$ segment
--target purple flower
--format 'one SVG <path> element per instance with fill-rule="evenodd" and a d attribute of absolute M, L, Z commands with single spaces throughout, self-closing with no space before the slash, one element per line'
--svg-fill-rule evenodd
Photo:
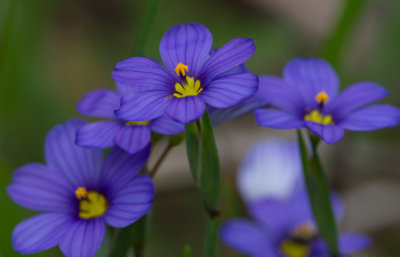
<path fill-rule="evenodd" d="M 170 135 L 182 133 L 185 130 L 183 124 L 177 122 L 164 115 L 151 120 L 139 121 L 132 121 L 120 119 L 116 116 L 114 112 L 120 106 L 121 96 L 130 94 L 137 91 L 137 88 L 124 84 L 117 84 L 118 93 L 107 89 L 101 89 L 92 91 L 86 94 L 77 105 L 78 111 L 84 115 L 109 119 L 108 121 L 103 121 L 95 122 L 85 125 L 78 130 L 76 139 L 77 145 L 90 147 L 103 148 L 117 146 L 129 153 L 133 154 L 145 148 L 150 142 L 152 131 L 162 134 L 166 134 Z"/>
<path fill-rule="evenodd" d="M 187 124 L 201 117 L 206 109 L 206 105 L 218 108 L 226 108 L 234 105 L 252 94 L 257 90 L 258 82 L 258 77 L 252 73 L 223 74 L 244 62 L 255 52 L 255 46 L 253 40 L 249 38 L 236 38 L 226 44 L 210 56 L 212 37 L 210 31 L 201 24 L 191 23 L 186 25 L 177 25 L 168 30 L 160 42 L 160 55 L 166 67 L 167 71 L 158 63 L 147 58 L 139 57 L 131 58 L 118 63 L 113 74 L 114 79 L 119 83 L 132 84 L 141 88 L 140 92 L 134 93 L 123 97 L 120 108 L 116 111 L 117 116 L 125 120 L 136 121 L 151 120 L 165 114 L 179 122 Z"/>
<path fill-rule="evenodd" d="M 238 176 L 239 189 L 245 201 L 249 213 L 255 221 L 251 221 L 243 218 L 234 218 L 224 223 L 220 230 L 220 237 L 226 244 L 240 252 L 255 257 L 329 257 L 328 250 L 322 239 L 318 235 L 317 228 L 308 199 L 301 170 L 299 147 L 293 142 L 277 139 L 263 141 L 252 147 L 241 166 Z M 370 245 L 370 239 L 366 236 L 355 234 L 342 234 L 339 240 L 340 252 L 345 254 L 360 250 Z M 343 213 L 343 207 L 338 197 L 333 194 L 332 199 L 336 220 L 341 220 Z"/>
<path fill-rule="evenodd" d="M 262 126 L 280 129 L 293 129 L 306 128 L 329 144 L 335 143 L 343 137 L 345 130 L 366 131 L 379 129 L 398 125 L 400 121 L 400 109 L 392 106 L 383 104 L 368 106 L 367 105 L 384 98 L 388 93 L 384 88 L 372 82 L 359 82 L 348 88 L 338 95 L 339 81 L 337 75 L 329 63 L 319 58 L 304 59 L 298 58 L 289 62 L 283 70 L 283 79 L 272 76 L 265 76 L 260 78 L 260 84 L 265 84 L 264 96 L 271 105 L 275 106 L 280 109 L 264 109 L 255 111 L 257 123 Z"/>
<path fill-rule="evenodd" d="M 285 140 L 278 138 L 273 138 L 258 142 L 250 148 L 240 166 L 237 177 L 238 189 L 245 202 L 249 203 L 272 197 L 276 199 L 280 199 L 284 200 L 289 198 L 293 195 L 293 191 L 298 189 L 299 186 L 303 186 L 302 181 L 303 177 L 299 149 L 297 142 L 293 141 Z"/>
<path fill-rule="evenodd" d="M 21 167 L 13 173 L 13 183 L 7 189 L 8 194 L 17 204 L 35 211 L 43 212 L 18 224 L 13 232 L 12 238 L 14 249 L 23 254 L 29 254 L 43 251 L 58 245 L 66 257 L 90 257 L 94 255 L 100 246 L 104 237 L 106 224 L 118 228 L 127 226 L 139 219 L 151 209 L 154 193 L 153 181 L 147 175 L 138 175 L 149 155 L 150 146 L 135 155 L 130 155 L 114 147 L 104 161 L 102 150 L 82 148 L 74 144 L 76 130 L 83 126 L 84 122 L 80 120 L 72 120 L 65 124 L 57 126 L 49 132 L 45 144 L 45 158 L 47 164 L 31 163 Z"/>
<path fill-rule="evenodd" d="M 291 198 L 285 201 L 270 198 L 249 204 L 248 210 L 254 221 L 247 220 L 243 218 L 235 218 L 224 223 L 220 230 L 220 237 L 226 244 L 240 252 L 255 257 L 330 257 L 328 249 L 323 240 L 319 237 L 306 193 L 303 191 L 292 195 Z M 339 236 L 339 249 L 341 254 L 349 254 L 363 249 L 367 247 L 372 243 L 369 237 L 360 234 L 344 233 Z M 336 217 L 340 217 L 341 207 L 338 200 L 333 201 Z"/>

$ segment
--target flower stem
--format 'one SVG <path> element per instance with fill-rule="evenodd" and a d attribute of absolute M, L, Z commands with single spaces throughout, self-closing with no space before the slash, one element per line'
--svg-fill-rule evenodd
<path fill-rule="evenodd" d="M 206 224 L 205 255 L 207 257 L 212 257 L 216 256 L 217 248 L 217 243 L 218 239 L 217 237 L 218 233 L 219 219 L 219 214 L 218 212 L 218 216 L 210 216 L 212 215 L 207 216 Z"/>
<path fill-rule="evenodd" d="M 351 32 L 358 18 L 362 12 L 363 8 L 367 2 L 367 0 L 354 0 L 350 1 L 345 1 L 344 4 L 343 12 L 338 22 L 334 31 L 325 43 L 319 55 L 320 56 L 330 62 L 334 66 L 336 67 L 340 58 L 340 54 L 344 47 L 347 39 Z"/>
<path fill-rule="evenodd" d="M 155 175 L 161 165 L 165 159 L 169 152 L 173 147 L 172 145 L 168 143 L 167 147 L 166 147 L 158 160 L 154 166 L 148 174 L 151 178 L 154 178 Z"/>
<path fill-rule="evenodd" d="M 309 199 L 318 228 L 319 233 L 326 242 L 331 256 L 333 257 L 337 257 L 339 253 L 338 250 L 338 233 L 334 214 L 331 201 L 331 194 L 323 168 L 317 151 L 317 147 L 320 141 L 320 139 L 312 135 L 306 137 L 306 139 L 310 141 L 311 145 L 311 157 L 309 156 L 309 152 L 306 146 L 306 144 L 300 130 L 298 130 L 298 136 L 299 144 L 303 166 L 303 172 L 306 184 Z"/>

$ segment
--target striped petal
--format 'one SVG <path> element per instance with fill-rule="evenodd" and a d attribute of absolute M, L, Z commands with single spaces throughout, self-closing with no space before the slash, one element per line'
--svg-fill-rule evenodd
<path fill-rule="evenodd" d="M 72 212 L 76 209 L 73 208 L 74 204 L 74 193 L 75 187 L 60 173 L 58 171 L 52 170 L 41 164 L 32 163 L 21 167 L 13 173 L 12 184 L 7 189 L 8 194 L 14 201 L 20 205 L 33 210 L 42 211 L 55 211 Z"/>
<path fill-rule="evenodd" d="M 396 107 L 389 105 L 375 105 L 366 107 L 356 111 L 352 112 L 348 115 L 343 118 L 344 119 L 337 124 L 344 128 L 349 130 L 362 131 L 369 131 L 374 130 L 396 126 L 400 123 L 400 109 Z"/>
<path fill-rule="evenodd" d="M 77 145 L 82 146 L 89 147 L 102 148 L 106 148 L 114 146 L 114 138 L 117 133 L 121 128 L 123 126 L 119 122 L 109 121 L 102 121 L 100 122 L 96 122 L 85 125 L 80 128 L 77 132 L 76 137 L 76 141 Z"/>
<path fill-rule="evenodd" d="M 245 98 L 250 96 L 255 93 L 258 87 L 258 78 L 255 74 L 247 73 L 243 73 L 241 74 L 236 74 L 227 76 L 214 80 L 205 87 L 201 95 L 205 99 L 206 103 L 214 107 L 221 108 L 226 108 L 238 103 Z"/>
<path fill-rule="evenodd" d="M 304 126 L 304 121 L 284 111 L 273 109 L 260 109 L 255 111 L 255 117 L 258 125 L 271 128 L 282 129 L 292 129 L 303 128 Z"/>
<path fill-rule="evenodd" d="M 242 101 L 237 104 L 227 108 L 216 108 L 208 107 L 209 112 L 212 123 L 215 126 L 228 122 L 235 119 L 252 112 L 257 109 L 262 108 L 267 106 L 267 101 L 256 94 Z"/>
<path fill-rule="evenodd" d="M 76 188 L 81 186 L 92 187 L 97 183 L 96 179 L 100 170 L 103 158 L 103 154 L 101 150 L 93 149 L 89 149 L 77 146 L 75 143 L 75 136 L 78 129 L 85 125 L 84 121 L 75 119 L 71 119 L 69 122 L 56 126 L 48 133 L 45 144 L 45 155 L 46 161 L 49 167 L 62 173 Z"/>
<path fill-rule="evenodd" d="M 290 113 L 293 113 L 297 115 L 302 115 L 304 111 L 305 104 L 301 97 L 296 90 L 293 89 L 293 87 L 279 77 L 271 76 L 260 76 L 259 81 L 259 90 L 258 95 L 266 100 L 271 105 Z"/>
<path fill-rule="evenodd" d="M 283 73 L 284 80 L 291 84 L 293 88 L 297 89 L 300 94 L 302 95 L 306 105 L 313 109 L 318 104 L 314 99 L 316 95 L 322 91 L 325 91 L 331 99 L 335 98 L 338 92 L 339 86 L 339 79 L 333 67 L 325 60 L 317 58 L 295 58 L 288 63 L 285 67 Z"/>
<path fill-rule="evenodd" d="M 230 41 L 222 47 L 218 49 L 216 53 L 211 56 L 204 65 L 200 73 L 200 77 L 202 78 L 202 82 L 206 84 L 222 73 L 223 73 L 232 69 L 248 60 L 253 54 L 255 51 L 255 46 L 254 41 L 250 38 L 239 37 Z"/>
<path fill-rule="evenodd" d="M 125 227 L 131 224 L 137 220 L 149 211 L 151 207 L 153 202 L 154 192 L 154 186 L 151 178 L 146 175 L 140 175 L 127 184 L 120 190 L 112 196 L 109 205 L 108 209 L 105 215 L 106 223 L 114 227 L 120 228 Z"/>
<path fill-rule="evenodd" d="M 105 160 L 101 170 L 100 179 L 100 191 L 104 191 L 107 197 L 112 195 L 119 190 L 133 178 L 136 176 L 143 167 L 147 160 L 149 156 L 151 147 L 150 145 L 141 151 L 135 154 L 131 155 L 120 149 L 116 148 L 112 149 Z"/>
<path fill-rule="evenodd" d="M 179 134 L 184 132 L 184 125 L 181 123 L 177 122 L 166 115 L 160 116 L 162 117 L 157 118 L 150 123 L 151 130 L 156 132 L 160 134 L 168 135 L 172 135 Z"/>
<path fill-rule="evenodd" d="M 212 36 L 209 30 L 204 25 L 196 23 L 191 23 L 183 25 L 179 24 L 174 26 L 167 31 L 161 40 L 159 49 L 162 60 L 170 72 L 170 73 L 175 74 L 174 70 L 179 62 L 188 66 L 188 75 L 197 77 L 197 76 L 205 61 L 210 51 L 212 43 Z"/>
<path fill-rule="evenodd" d="M 198 96 L 190 96 L 192 97 L 175 98 L 171 99 L 171 103 L 168 107 L 167 112 L 168 116 L 177 121 L 181 123 L 187 124 L 192 122 L 200 118 L 204 113 L 206 108 L 204 100 Z"/>
<path fill-rule="evenodd" d="M 105 235 L 105 223 L 103 218 L 96 218 L 98 219 L 82 220 L 76 220 L 72 226 L 68 230 L 65 235 L 60 244 L 60 248 L 63 253 L 66 257 L 93 257 L 97 251 L 100 247 Z"/>
<path fill-rule="evenodd" d="M 73 222 L 71 215 L 60 213 L 44 213 L 25 220 L 16 226 L 12 234 L 12 238 L 13 248 L 20 253 L 25 254 L 31 254 L 43 251 L 49 249 L 58 245 Z"/>
<path fill-rule="evenodd" d="M 117 83 L 121 83 L 131 85 L 136 88 L 135 91 L 148 90 L 168 90 L 174 83 L 174 77 L 169 74 L 160 64 L 150 59 L 142 57 L 133 57 L 120 62 L 116 66 L 114 71 L 112 75 L 114 79 Z"/>
<path fill-rule="evenodd" d="M 129 126 L 124 126 L 120 128 L 118 132 L 115 136 L 115 144 L 127 152 L 131 154 L 137 153 L 145 148 L 150 142 L 151 136 L 151 132 L 149 126 L 139 126 L 131 125 Z"/>
<path fill-rule="evenodd" d="M 120 118 L 125 120 L 134 121 L 145 121 L 154 119 L 164 114 L 167 108 L 171 101 L 169 98 L 169 93 L 164 91 L 145 91 L 141 92 L 135 93 L 123 97 L 122 99 L 120 108 L 116 111 L 116 115 Z"/>
<path fill-rule="evenodd" d="M 84 95 L 80 102 L 77 104 L 77 108 L 80 113 L 87 116 L 106 118 L 115 118 L 114 112 L 119 106 L 121 97 L 118 94 L 111 90 L 105 89 L 101 89 L 97 90 L 94 90 Z"/>
<path fill-rule="evenodd" d="M 336 120 L 341 120 L 345 116 L 351 112 L 357 110 L 357 109 L 366 105 L 382 99 L 388 95 L 388 91 L 379 85 L 375 83 L 371 82 L 359 82 L 348 88 L 343 91 L 338 97 L 327 103 L 324 110 L 327 113 L 332 113 Z"/>
<path fill-rule="evenodd" d="M 339 141 L 344 135 L 344 130 L 343 128 L 336 125 L 324 125 L 308 121 L 304 123 L 306 124 L 306 126 L 311 132 L 319 137 L 325 142 L 328 144 L 333 144 Z"/>

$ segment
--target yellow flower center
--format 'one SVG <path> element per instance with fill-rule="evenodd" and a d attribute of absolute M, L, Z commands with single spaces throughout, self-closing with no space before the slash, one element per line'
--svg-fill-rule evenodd
<path fill-rule="evenodd" d="M 199 80 L 194 81 L 194 78 L 192 77 L 186 77 L 184 82 L 181 84 L 177 82 L 175 85 L 175 91 L 176 91 L 173 95 L 174 97 L 179 98 L 198 95 L 202 92 L 203 88 L 201 88 L 201 84 Z"/>
<path fill-rule="evenodd" d="M 83 219 L 87 219 L 96 218 L 101 216 L 106 212 L 107 208 L 107 203 L 106 199 L 103 195 L 99 193 L 94 191 L 91 191 L 87 192 L 86 188 L 80 187 L 75 191 L 76 198 L 77 197 L 80 201 L 80 208 L 79 217 Z"/>
<path fill-rule="evenodd" d="M 290 238 L 284 241 L 281 245 L 281 252 L 284 256 L 289 257 L 305 257 L 309 256 L 310 252 L 310 247 L 309 249 L 308 243 L 312 240 L 315 235 L 315 231 L 311 225 L 307 223 L 297 227 L 291 231 Z"/>
<path fill-rule="evenodd" d="M 281 246 L 281 252 L 284 256 L 289 257 L 305 257 L 309 256 L 310 252 L 310 251 L 309 247 L 305 244 L 291 240 L 286 240 Z"/>
<path fill-rule="evenodd" d="M 174 70 L 176 72 L 177 76 L 184 76 L 182 77 L 186 76 L 186 72 L 188 72 L 188 66 L 183 64 L 179 62 Z"/>
<path fill-rule="evenodd" d="M 307 114 L 304 116 L 304 120 L 313 122 L 325 125 L 333 125 L 334 123 L 331 115 L 324 115 L 318 110 L 313 110 L 312 112 Z"/>
<path fill-rule="evenodd" d="M 127 121 L 125 124 L 125 125 L 130 126 L 134 125 L 135 126 L 145 126 L 149 124 L 151 122 L 149 121 Z"/>
<path fill-rule="evenodd" d="M 325 104 L 328 100 L 329 102 L 329 97 L 327 93 L 324 91 L 322 91 L 316 95 L 315 98 L 316 102 L 322 104 L 320 103 Z"/>

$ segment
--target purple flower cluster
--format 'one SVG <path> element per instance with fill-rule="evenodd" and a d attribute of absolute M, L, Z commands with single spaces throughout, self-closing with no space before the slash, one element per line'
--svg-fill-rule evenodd
<path fill-rule="evenodd" d="M 14 249 L 23 254 L 36 253 L 58 245 L 66 257 L 93 257 L 103 241 L 106 225 L 118 228 L 126 227 L 150 211 L 154 195 L 154 187 L 151 178 L 146 175 L 139 175 L 150 154 L 152 132 L 167 135 L 182 134 L 185 125 L 198 120 L 207 110 L 210 114 L 213 125 L 228 121 L 255 110 L 257 124 L 271 128 L 290 129 L 307 128 L 328 143 L 335 143 L 343 137 L 344 129 L 365 131 L 394 126 L 400 123 L 400 109 L 389 105 L 366 106 L 387 96 L 386 90 L 372 82 L 358 83 L 338 95 L 339 81 L 334 71 L 327 62 L 319 59 L 293 59 L 285 68 L 283 78 L 268 76 L 259 77 L 246 69 L 244 63 L 256 52 L 253 39 L 240 37 L 232 40 L 218 49 L 212 49 L 212 35 L 205 26 L 195 23 L 176 25 L 167 31 L 161 40 L 159 50 L 164 65 L 145 57 L 134 57 L 117 63 L 112 76 L 116 83 L 116 91 L 101 89 L 88 92 L 76 106 L 82 115 L 104 119 L 89 124 L 75 119 L 51 129 L 46 139 L 45 148 L 46 164 L 30 163 L 14 171 L 12 184 L 7 189 L 9 196 L 19 205 L 42 213 L 24 221 L 15 228 L 12 236 Z M 299 167 L 298 156 L 290 149 L 291 155 L 282 159 L 280 155 L 287 153 L 285 145 L 277 150 L 273 147 L 261 153 L 268 156 L 278 172 L 291 169 L 285 188 L 296 188 L 295 193 L 289 194 L 274 184 L 265 190 L 267 178 L 257 170 L 257 179 L 247 179 L 242 183 L 243 187 L 257 188 L 258 192 L 250 193 L 244 197 L 259 199 L 248 204 L 250 212 L 256 223 L 241 219 L 232 220 L 222 227 L 221 236 L 226 243 L 246 254 L 259 257 L 312 257 L 329 256 L 326 247 L 318 235 L 303 186 L 294 186 L 291 180 L 294 167 Z M 365 236 L 345 235 L 340 238 L 340 250 L 345 253 L 365 247 L 369 241 Z M 280 189 L 278 195 L 290 195 L 289 199 L 260 198 L 260 194 Z M 246 167 L 252 169 L 259 169 L 251 162 L 265 158 L 256 151 L 250 155 L 254 157 Z M 104 159 L 102 149 L 113 147 Z M 334 200 L 338 218 L 340 207 L 339 202 Z M 263 109 L 269 104 L 279 109 Z"/>

